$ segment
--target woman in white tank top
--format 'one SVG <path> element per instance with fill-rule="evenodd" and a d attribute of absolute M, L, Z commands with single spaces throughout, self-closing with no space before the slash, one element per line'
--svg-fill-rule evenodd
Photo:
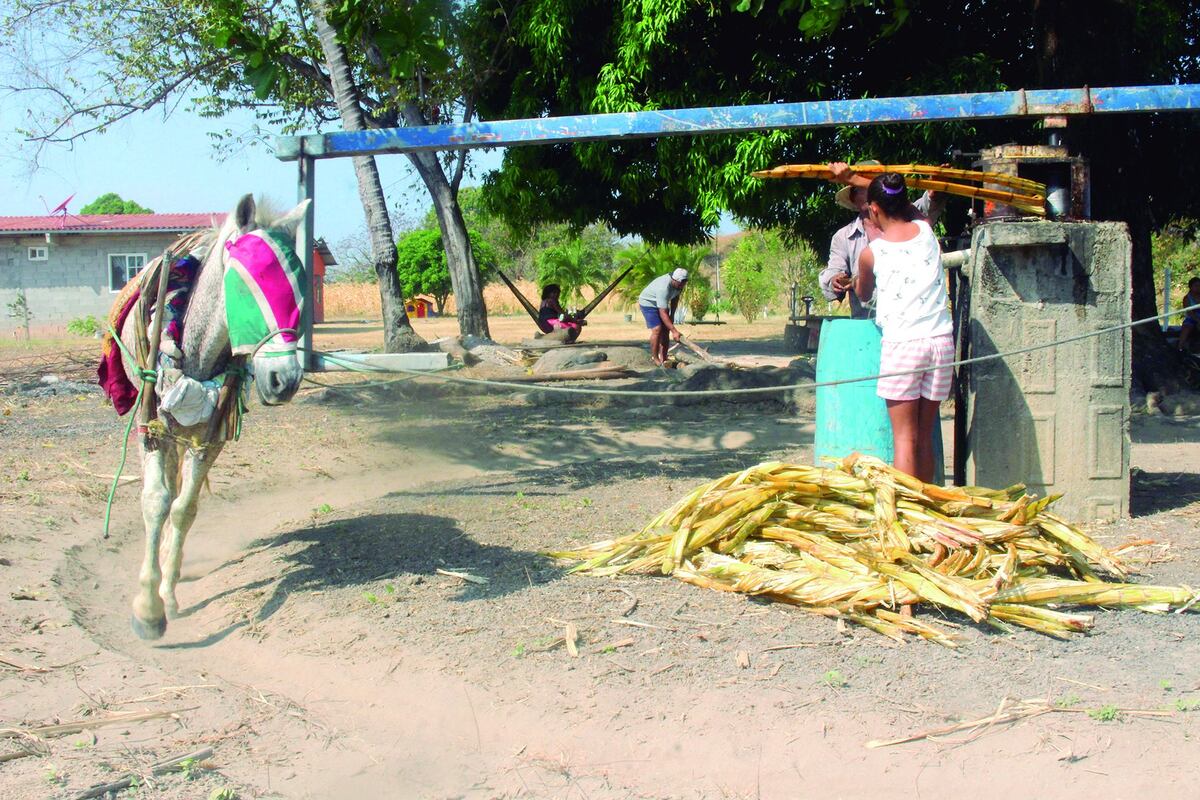
<path fill-rule="evenodd" d="M 871 219 L 881 231 L 860 257 L 855 291 L 864 302 L 875 296 L 877 322 L 882 330 L 882 352 L 877 392 L 887 403 L 893 430 L 895 467 L 926 482 L 932 481 L 934 472 L 932 445 L 933 426 L 939 424 L 939 404 L 948 397 L 953 376 L 952 368 L 941 365 L 954 361 L 952 327 L 938 243 L 927 221 L 908 200 L 904 178 L 896 173 L 886 173 L 873 178 L 868 189 L 868 207 Z"/>

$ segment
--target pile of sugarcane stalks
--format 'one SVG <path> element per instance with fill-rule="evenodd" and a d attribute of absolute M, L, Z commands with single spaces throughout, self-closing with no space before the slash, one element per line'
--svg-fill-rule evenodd
<path fill-rule="evenodd" d="M 581 562 L 571 571 L 599 575 L 660 572 L 702 587 L 769 597 L 814 613 L 852 621 L 901 642 L 908 633 L 953 647 L 956 638 L 942 625 L 912 615 L 914 605 L 932 604 L 1008 632 L 1016 624 L 1060 639 L 1092 627 L 1092 615 L 1055 609 L 1059 606 L 1132 607 L 1154 612 L 1192 608 L 1200 598 L 1194 589 L 1125 583 L 1127 569 L 1118 558 L 1124 548 L 1108 551 L 1071 524 L 1047 511 L 1056 497 L 1034 498 L 1020 485 L 999 491 L 975 487 L 947 488 L 925 484 L 873 458 L 854 455 L 835 469 L 767 462 L 700 486 L 638 533 L 574 551 L 551 553 L 553 557 Z"/>

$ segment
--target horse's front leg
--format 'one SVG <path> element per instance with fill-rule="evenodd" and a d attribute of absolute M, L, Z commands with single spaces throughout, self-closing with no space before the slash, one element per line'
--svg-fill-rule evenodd
<path fill-rule="evenodd" d="M 159 591 L 168 619 L 175 619 L 179 613 L 175 593 L 180 574 L 184 545 L 187 535 L 196 515 L 199 494 L 209 470 L 223 448 L 224 441 L 217 441 L 201 449 L 186 449 L 180 455 L 182 462 L 182 479 L 179 492 L 170 508 L 170 517 L 172 532 Z"/>
<path fill-rule="evenodd" d="M 139 590 L 133 601 L 131 623 L 134 632 L 142 639 L 158 639 L 164 634 L 166 626 L 163 605 L 158 593 L 161 574 L 159 563 L 159 553 L 162 529 L 167 518 L 174 494 L 177 470 L 177 454 L 174 445 L 154 441 L 149 449 L 143 445 L 143 474 L 142 507 L 146 535 L 144 557 L 139 576 Z"/>

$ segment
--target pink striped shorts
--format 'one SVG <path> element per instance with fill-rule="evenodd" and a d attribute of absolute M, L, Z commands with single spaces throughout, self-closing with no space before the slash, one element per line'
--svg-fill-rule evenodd
<path fill-rule="evenodd" d="M 882 342 L 880 373 L 884 375 L 913 370 L 924 370 L 891 377 L 881 377 L 877 384 L 877 395 L 888 400 L 913 400 L 920 398 L 941 401 L 949 396 L 953 375 L 952 367 L 934 367 L 954 361 L 954 349 L 953 338 L 949 333 L 939 336 L 900 342 Z"/>

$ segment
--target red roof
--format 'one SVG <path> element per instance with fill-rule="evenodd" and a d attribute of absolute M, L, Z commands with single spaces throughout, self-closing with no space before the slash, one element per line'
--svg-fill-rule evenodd
<path fill-rule="evenodd" d="M 0 234 L 11 233 L 51 233 L 56 232 L 79 233 L 102 232 L 179 232 L 204 229 L 224 221 L 227 212 L 205 213 L 109 215 L 0 216 Z"/>

